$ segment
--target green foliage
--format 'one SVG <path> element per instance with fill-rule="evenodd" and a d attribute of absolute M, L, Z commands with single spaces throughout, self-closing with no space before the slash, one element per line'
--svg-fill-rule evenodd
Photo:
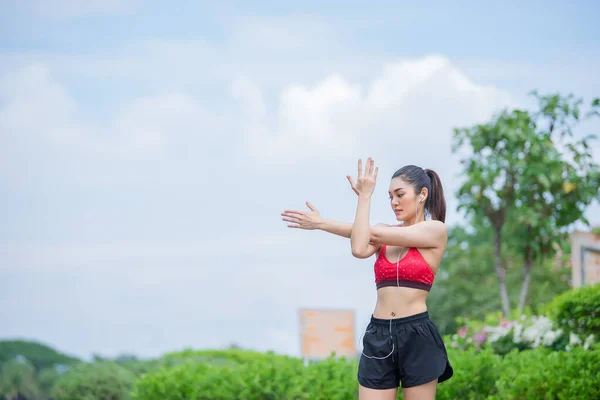
<path fill-rule="evenodd" d="M 253 361 L 262 357 L 268 357 L 270 353 L 264 353 L 248 350 L 236 349 L 220 350 L 198 350 L 188 349 L 181 351 L 169 353 L 166 354 L 162 357 L 161 362 L 167 365 L 176 365 L 185 362 L 193 361 L 197 362 L 208 363 L 215 365 L 220 365 L 241 364 Z"/>
<path fill-rule="evenodd" d="M 51 390 L 54 385 L 60 377 L 62 373 L 59 369 L 53 367 L 51 368 L 46 368 L 40 371 L 37 376 L 37 380 L 40 391 L 47 397 L 48 397 Z"/>
<path fill-rule="evenodd" d="M 190 361 L 171 367 L 164 367 L 154 373 L 146 374 L 137 381 L 133 390 L 133 399 L 186 399 L 205 400 L 217 398 L 222 399 L 274 400 L 279 399 L 338 399 L 355 398 L 356 394 L 356 361 L 331 358 L 305 366 L 301 359 L 267 353 L 258 353 L 240 350 L 230 351 L 210 351 L 210 357 L 206 357 L 208 352 L 187 352 Z"/>
<path fill-rule="evenodd" d="M 136 382 L 132 397 L 136 400 L 168 400 L 175 399 L 204 400 L 217 398 L 227 400 L 274 400 L 278 399 L 295 400 L 305 399 L 356 400 L 358 396 L 358 385 L 356 381 L 357 361 L 331 358 L 305 365 L 300 359 L 268 353 L 264 354 L 248 352 L 243 363 L 232 362 L 216 365 L 199 362 L 195 353 L 189 351 L 190 361 L 169 367 L 165 366 L 159 370 L 145 375 Z M 495 354 L 490 348 L 464 351 L 449 348 L 448 352 L 455 374 L 450 380 L 439 385 L 436 399 L 487 399 L 492 400 L 515 399 L 586 399 L 597 398 L 600 383 L 597 368 L 600 358 L 600 349 L 585 351 L 578 349 L 569 352 L 554 352 L 548 349 L 539 348 L 522 352 L 511 352 L 505 357 Z M 225 350 L 221 358 L 214 352 L 215 359 L 228 359 L 230 355 Z M 400 390 L 397 399 L 403 398 Z"/>
<path fill-rule="evenodd" d="M 33 364 L 36 372 L 44 368 L 51 367 L 58 365 L 69 365 L 81 362 L 77 358 L 66 355 L 40 343 L 29 341 L 17 340 L 11 341 L 0 341 L 0 363 L 13 359 L 19 356 L 23 357 Z"/>
<path fill-rule="evenodd" d="M 475 220 L 469 229 L 458 227 L 451 228 L 446 252 L 432 290 L 427 301 L 430 314 L 443 335 L 456 332 L 464 324 L 458 318 L 467 317 L 471 321 L 485 320 L 492 310 L 501 310 L 501 303 L 498 294 L 498 281 L 494 273 L 493 250 L 493 233 L 490 227 Z M 567 264 L 570 254 L 565 246 L 565 253 L 562 257 L 544 261 L 536 268 L 532 270 L 532 280 L 525 309 L 532 313 L 541 313 L 542 306 L 559 294 L 569 290 L 568 281 L 571 271 Z M 506 244 L 503 249 L 506 280 L 509 287 L 517 287 L 522 280 L 522 270 L 515 250 Z M 511 302 L 516 303 L 519 296 L 518 291 L 510 291 L 509 296 Z M 499 314 L 493 314 L 498 318 Z"/>
<path fill-rule="evenodd" d="M 450 380 L 438 386 L 436 399 L 439 400 L 463 399 L 467 400 L 484 399 L 488 395 L 496 392 L 495 383 L 503 368 L 502 359 L 496 355 L 489 349 L 479 352 L 473 350 L 467 351 L 460 351 L 448 349 L 448 354 L 454 370 L 454 375 Z"/>
<path fill-rule="evenodd" d="M 132 394 L 133 399 L 199 399 L 201 398 L 198 392 L 202 386 L 202 382 L 210 383 L 211 381 L 216 388 L 221 383 L 221 379 L 219 379 L 221 368 L 206 364 L 191 361 L 171 367 L 163 367 L 152 373 L 143 375 L 139 380 L 135 382 Z M 209 394 L 212 390 L 208 388 Z M 205 383 L 204 390 L 207 390 Z"/>
<path fill-rule="evenodd" d="M 535 259 L 554 254 L 554 245 L 564 240 L 565 228 L 577 221 L 587 222 L 584 215 L 585 208 L 593 201 L 597 199 L 600 188 L 600 167 L 594 162 L 590 147 L 591 140 L 595 139 L 596 135 L 589 135 L 577 140 L 573 140 L 573 129 L 581 121 L 580 112 L 581 100 L 575 98 L 571 95 L 563 97 L 559 95 L 541 96 L 534 93 L 538 101 L 539 109 L 534 116 L 532 130 L 526 137 L 525 149 L 518 157 L 522 162 L 518 167 L 521 173 L 516 181 L 517 201 L 513 210 L 511 231 L 515 240 L 513 245 L 518 247 L 524 255 L 529 254 Z"/>
<path fill-rule="evenodd" d="M 600 338 L 600 284 L 595 284 L 573 289 L 558 296 L 548 305 L 548 311 L 552 319 L 563 329 L 568 332 L 573 332 L 581 336 L 586 336 L 592 334 L 597 338 Z"/>
<path fill-rule="evenodd" d="M 28 360 L 21 358 L 16 358 L 0 364 L 0 397 L 5 396 L 8 398 L 17 398 L 17 394 L 24 396 L 28 399 L 34 399 L 40 397 L 40 391 L 38 387 L 35 375 L 35 367 Z"/>
<path fill-rule="evenodd" d="M 547 400 L 562 399 L 600 399 L 600 374 L 598 370 L 600 363 L 600 351 L 585 351 L 581 349 L 576 349 L 570 352 L 557 352 L 541 348 L 534 351 L 519 352 L 512 352 L 505 357 L 502 363 L 504 367 L 496 383 L 497 393 L 489 397 L 490 400 L 510 400 L 514 399 L 531 400 L 543 399 Z"/>
<path fill-rule="evenodd" d="M 82 363 L 77 365 L 59 377 L 51 392 L 52 397 L 57 400 L 125 400 L 130 398 L 129 394 L 134 381 L 136 378 L 133 373 L 113 362 L 97 362 L 93 363 Z"/>
<path fill-rule="evenodd" d="M 330 358 L 322 361 L 313 363 L 306 369 L 305 374 L 306 379 L 303 383 L 298 385 L 295 399 L 316 399 L 320 400 L 333 399 L 354 399 L 357 395 L 357 362 L 353 360 Z"/>
<path fill-rule="evenodd" d="M 577 221 L 587 222 L 584 216 L 585 208 L 598 197 L 600 189 L 600 167 L 594 163 L 589 144 L 596 136 L 591 135 L 578 139 L 573 138 L 573 129 L 582 120 L 580 108 L 582 101 L 571 96 L 550 95 L 540 96 L 534 92 L 538 102 L 538 111 L 504 110 L 487 123 L 455 130 L 453 148 L 454 153 L 465 147 L 469 150 L 469 155 L 461 160 L 465 180 L 457 192 L 460 210 L 465 210 L 468 216 L 486 221 L 493 228 L 495 248 L 495 270 L 499 281 L 503 312 L 508 316 L 511 307 L 507 292 L 502 250 L 506 243 L 516 250 L 524 268 L 518 309 L 524 308 L 529 286 L 531 268 L 540 264 L 541 260 L 553 257 L 565 238 L 566 228 Z M 587 116 L 596 116 L 598 107 L 595 99 Z"/>
<path fill-rule="evenodd" d="M 546 315 L 520 314 L 514 312 L 511 319 L 506 319 L 500 314 L 487 314 L 485 321 L 460 318 L 456 321 L 463 325 L 457 333 L 445 336 L 446 343 L 453 348 L 464 350 L 492 349 L 497 355 L 505 355 L 515 350 L 520 351 L 529 350 L 542 347 L 555 351 L 571 350 L 579 348 L 588 349 L 597 345 L 596 337 L 587 334 L 583 336 L 563 328 Z"/>
<path fill-rule="evenodd" d="M 457 318 L 466 315 L 481 319 L 487 310 L 500 308 L 500 303 L 496 288 L 498 284 L 494 274 L 493 257 L 493 249 L 488 240 L 491 236 L 490 230 L 483 226 L 479 226 L 468 231 L 463 227 L 454 227 L 450 229 L 447 250 L 435 280 L 434 287 L 430 293 L 427 301 L 430 314 L 442 334 L 454 332 L 458 330 Z"/>

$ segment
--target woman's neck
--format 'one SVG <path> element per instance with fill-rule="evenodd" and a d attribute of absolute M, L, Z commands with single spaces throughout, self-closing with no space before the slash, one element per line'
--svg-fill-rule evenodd
<path fill-rule="evenodd" d="M 425 220 L 424 216 L 421 216 L 416 220 L 413 218 L 410 219 L 410 221 L 400 221 L 402 222 L 401 225 L 403 227 L 411 226 L 417 223 L 425 221 Z"/>

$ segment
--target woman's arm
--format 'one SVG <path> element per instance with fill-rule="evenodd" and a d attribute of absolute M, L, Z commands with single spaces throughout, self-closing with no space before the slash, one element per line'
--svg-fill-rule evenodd
<path fill-rule="evenodd" d="M 398 228 L 382 226 L 376 226 L 370 229 L 370 239 L 372 243 L 382 245 L 423 248 L 438 248 L 446 245 L 447 239 L 447 225 L 440 221 L 432 220 L 418 223 L 410 226 Z"/>
<path fill-rule="evenodd" d="M 318 225 L 317 229 L 340 236 L 347 238 L 351 238 L 352 225 L 351 223 L 341 222 L 333 220 L 323 219 L 323 221 Z"/>
<path fill-rule="evenodd" d="M 370 205 L 371 197 L 359 196 L 356 215 L 351 234 L 351 247 L 353 256 L 360 258 L 367 258 L 374 254 L 380 247 L 380 245 L 375 243 L 371 240 L 371 231 L 376 229 L 370 226 Z M 377 229 L 382 228 L 378 224 Z"/>
<path fill-rule="evenodd" d="M 343 222 L 322 218 L 319 212 L 310 202 L 305 202 L 310 211 L 290 210 L 286 210 L 281 214 L 283 221 L 289 222 L 288 227 L 293 228 L 309 230 L 320 230 L 350 239 L 353 225 L 352 223 Z M 381 246 L 376 245 L 369 240 L 369 256 L 375 253 Z M 376 227 L 385 227 L 390 225 L 384 224 L 377 224 Z"/>
<path fill-rule="evenodd" d="M 370 157 L 367 161 L 364 174 L 362 170 L 362 161 L 358 160 L 358 181 L 356 185 L 350 176 L 347 177 L 353 189 L 358 196 L 358 201 L 356 213 L 351 234 L 351 244 L 352 254 L 358 258 L 368 258 L 379 248 L 371 244 L 370 208 L 371 202 L 371 197 L 375 186 L 378 168 L 374 168 L 374 162 Z"/>
<path fill-rule="evenodd" d="M 309 230 L 320 230 L 347 238 L 351 237 L 352 223 L 339 222 L 334 220 L 324 219 L 316 208 L 309 202 L 305 202 L 310 211 L 296 210 L 285 210 L 282 214 L 282 220 L 288 222 L 288 227 Z"/>

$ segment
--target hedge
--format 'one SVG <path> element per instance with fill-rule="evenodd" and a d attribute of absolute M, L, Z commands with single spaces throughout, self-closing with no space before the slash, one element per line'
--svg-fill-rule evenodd
<path fill-rule="evenodd" d="M 356 375 L 358 361 L 354 359 L 332 358 L 306 365 L 300 359 L 268 353 L 248 358 L 243 362 L 214 365 L 192 361 L 172 367 L 163 367 L 158 371 L 146 374 L 135 382 L 132 396 L 133 400 L 173 400 L 177 399 L 202 400 L 214 399 L 233 400 L 296 400 L 305 399 L 354 400 L 358 398 Z M 488 400 L 529 399 L 585 399 L 600 398 L 600 350 L 553 351 L 545 348 L 522 351 L 513 351 L 505 356 L 495 354 L 491 348 L 480 350 L 448 350 L 455 373 L 452 379 L 438 386 L 437 399 L 484 399 Z M 227 358 L 227 352 L 223 351 L 223 358 Z M 403 398 L 400 392 L 397 399 Z"/>
<path fill-rule="evenodd" d="M 95 400 L 99 399 L 108 400 L 126 400 L 130 399 L 130 391 L 136 377 L 132 372 L 124 368 L 113 362 L 107 361 L 105 362 L 83 363 L 77 365 L 60 376 L 51 391 L 51 397 L 56 400 Z"/>
<path fill-rule="evenodd" d="M 570 290 L 556 297 L 553 301 L 548 304 L 547 309 L 549 315 L 561 328 L 567 332 L 572 332 L 580 336 L 585 337 L 589 335 L 593 335 L 597 337 L 600 335 L 600 283 L 599 283 Z"/>

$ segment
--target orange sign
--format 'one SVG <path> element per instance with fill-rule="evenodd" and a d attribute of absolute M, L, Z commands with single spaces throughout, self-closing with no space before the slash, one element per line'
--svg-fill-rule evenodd
<path fill-rule="evenodd" d="M 302 357 L 310 359 L 319 359 L 329 357 L 333 352 L 337 356 L 352 357 L 356 357 L 356 351 L 354 333 L 354 311 L 342 310 L 300 310 L 301 350 Z"/>

